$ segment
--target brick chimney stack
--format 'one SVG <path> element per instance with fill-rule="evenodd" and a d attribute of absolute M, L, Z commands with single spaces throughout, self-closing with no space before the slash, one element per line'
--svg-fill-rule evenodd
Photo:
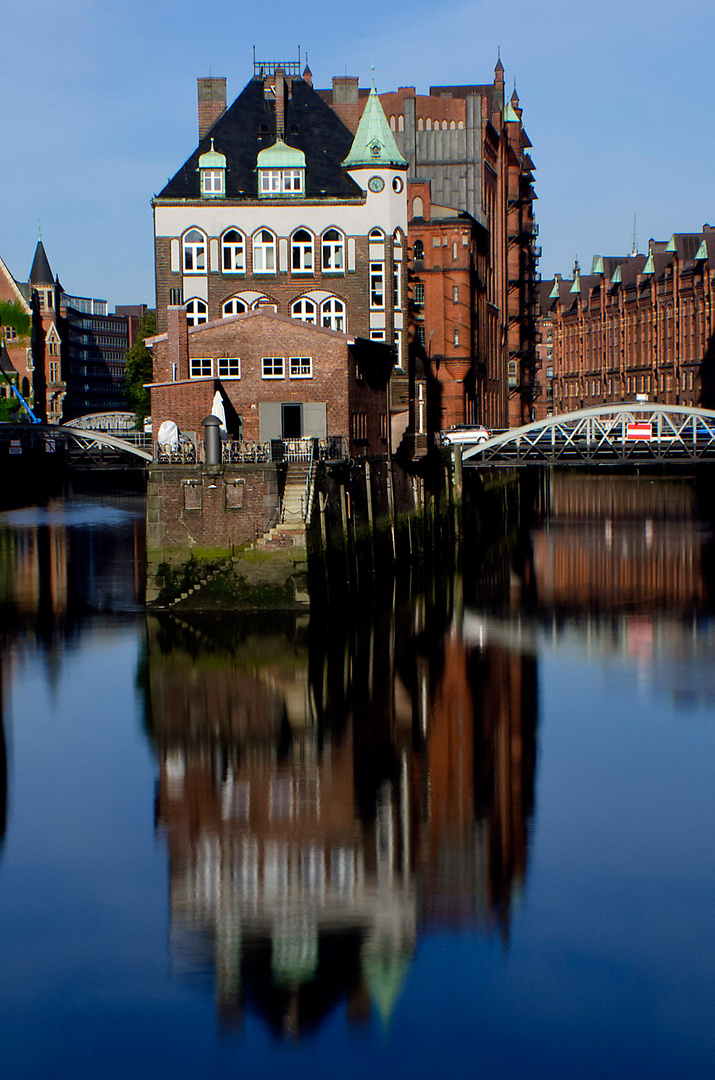
<path fill-rule="evenodd" d="M 159 381 L 175 381 L 189 378 L 188 339 L 188 325 L 186 311 L 183 307 L 169 306 L 167 310 L 168 336 L 168 371 L 159 373 L 155 372 L 155 378 Z"/>
<path fill-rule="evenodd" d="M 203 139 L 216 122 L 226 110 L 226 77 L 204 77 L 197 80 L 198 88 L 198 116 L 199 140 Z"/>
<path fill-rule="evenodd" d="M 277 138 L 284 139 L 285 133 L 285 106 L 286 82 L 284 72 L 282 68 L 278 67 L 275 74 L 275 103 L 276 125 L 276 134 Z"/>

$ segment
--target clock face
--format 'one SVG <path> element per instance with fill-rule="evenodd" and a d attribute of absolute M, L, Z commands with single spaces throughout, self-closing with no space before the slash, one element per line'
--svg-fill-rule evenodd
<path fill-rule="evenodd" d="M 379 176 L 372 176 L 368 182 L 368 187 L 371 192 L 376 193 L 380 193 L 384 188 L 384 180 Z"/>

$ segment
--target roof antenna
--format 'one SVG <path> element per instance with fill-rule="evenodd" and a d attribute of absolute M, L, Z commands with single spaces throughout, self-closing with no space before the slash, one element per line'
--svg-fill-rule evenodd
<path fill-rule="evenodd" d="M 636 223 L 636 212 L 634 212 L 633 235 L 631 257 L 636 256 L 638 253 L 637 232 Z"/>

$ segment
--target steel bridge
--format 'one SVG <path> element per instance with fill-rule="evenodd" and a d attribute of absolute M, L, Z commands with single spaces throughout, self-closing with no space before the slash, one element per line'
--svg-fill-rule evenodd
<path fill-rule="evenodd" d="M 462 460 L 465 465 L 480 467 L 495 466 L 559 465 L 564 466 L 614 466 L 655 464 L 689 466 L 699 463 L 715 463 L 715 411 L 683 406 L 646 403 L 629 403 L 591 407 L 555 416 L 497 434 L 479 445 L 463 444 Z"/>
<path fill-rule="evenodd" d="M 124 438 L 102 432 L 59 425 L 0 423 L 0 446 L 4 454 L 17 455 L 33 452 L 45 452 L 54 453 L 61 449 L 66 449 L 72 466 L 81 468 L 137 465 L 137 458 L 143 464 L 153 461 L 151 450 L 144 447 L 145 437 L 137 433 L 128 433 Z"/>

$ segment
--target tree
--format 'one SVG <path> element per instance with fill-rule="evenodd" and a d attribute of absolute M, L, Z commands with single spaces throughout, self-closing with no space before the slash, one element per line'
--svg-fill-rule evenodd
<path fill-rule="evenodd" d="M 146 338 L 154 335 L 156 331 L 156 316 L 154 312 L 148 312 L 142 319 L 139 325 L 137 341 L 127 352 L 125 360 L 125 385 L 127 401 L 137 416 L 137 426 L 142 427 L 144 419 L 150 414 L 150 393 L 143 385 L 151 382 L 153 377 L 153 365 L 151 352 L 144 342 Z"/>

